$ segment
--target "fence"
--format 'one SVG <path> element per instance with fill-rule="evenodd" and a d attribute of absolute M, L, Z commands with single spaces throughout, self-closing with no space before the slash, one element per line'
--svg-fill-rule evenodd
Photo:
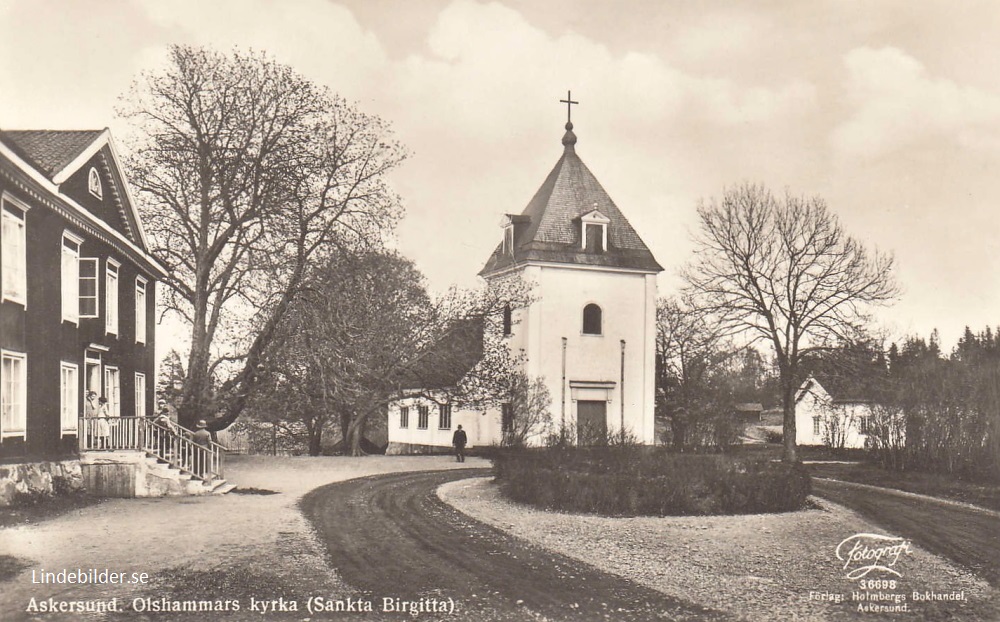
<path fill-rule="evenodd" d="M 165 462 L 178 469 L 204 481 L 223 477 L 223 465 L 224 447 L 214 442 L 204 445 L 195 442 L 191 431 L 179 426 L 168 427 L 142 417 L 88 417 L 80 419 L 79 430 L 80 451 L 105 451 L 138 450 Z"/>

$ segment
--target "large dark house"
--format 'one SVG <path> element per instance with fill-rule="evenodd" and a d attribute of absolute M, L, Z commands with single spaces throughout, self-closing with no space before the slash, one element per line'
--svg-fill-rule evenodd
<path fill-rule="evenodd" d="M 155 283 L 165 272 L 148 251 L 145 236 L 108 129 L 91 131 L 0 131 L 0 200 L 2 204 L 2 235 L 0 239 L 0 462 L 22 462 L 72 457 L 78 452 L 78 429 L 87 390 L 107 398 L 110 414 L 125 417 L 142 416 L 152 412 L 155 380 Z"/>

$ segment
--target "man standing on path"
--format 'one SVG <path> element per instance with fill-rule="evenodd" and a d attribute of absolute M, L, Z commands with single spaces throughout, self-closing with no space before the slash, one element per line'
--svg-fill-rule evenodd
<path fill-rule="evenodd" d="M 452 443 L 455 448 L 456 458 L 457 462 L 464 462 L 464 452 L 467 441 L 467 436 L 461 425 L 458 425 L 456 430 L 453 435 Z"/>

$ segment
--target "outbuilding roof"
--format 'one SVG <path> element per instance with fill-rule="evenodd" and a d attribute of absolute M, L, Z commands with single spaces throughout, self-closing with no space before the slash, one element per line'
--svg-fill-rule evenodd
<path fill-rule="evenodd" d="M 399 389 L 412 389 L 435 390 L 455 387 L 479 361 L 483 355 L 484 322 L 483 318 L 470 318 L 454 322 L 441 337 L 415 358 L 413 362 L 400 374 Z"/>

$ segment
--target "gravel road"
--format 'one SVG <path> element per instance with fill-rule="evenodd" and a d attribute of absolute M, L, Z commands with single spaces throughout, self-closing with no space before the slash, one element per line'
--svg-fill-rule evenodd
<path fill-rule="evenodd" d="M 543 511 L 514 503 L 502 497 L 489 478 L 450 482 L 439 489 L 441 498 L 466 514 L 534 544 L 580 560 L 606 572 L 625 576 L 652 589 L 751 621 L 766 620 L 832 621 L 851 620 L 1000 620 L 1000 591 L 956 565 L 917 547 L 895 566 L 902 574 L 896 589 L 880 591 L 907 597 L 908 612 L 884 615 L 860 612 L 852 594 L 861 591 L 857 582 L 848 580 L 834 552 L 839 542 L 853 534 L 884 531 L 846 508 L 816 498 L 817 508 L 791 513 L 730 516 L 648 517 L 617 518 Z M 966 602 L 912 602 L 913 591 L 964 592 Z"/>
<path fill-rule="evenodd" d="M 304 514 L 314 523 L 328 550 L 330 563 L 347 583 L 380 601 L 384 596 L 411 599 L 430 597 L 455 599 L 455 620 L 716 620 L 730 617 L 638 584 L 626 578 L 605 573 L 575 559 L 537 547 L 470 518 L 441 501 L 434 491 L 445 482 L 485 473 L 482 469 L 436 473 L 414 473 L 372 477 L 326 486 L 306 495 L 301 504 Z"/>
<path fill-rule="evenodd" d="M 852 509 L 891 532 L 911 539 L 925 549 L 954 561 L 971 570 L 995 587 L 1000 587 L 1000 513 L 972 508 L 962 504 L 893 491 L 881 488 L 825 479 L 814 479 L 813 487 L 816 494 Z"/>

